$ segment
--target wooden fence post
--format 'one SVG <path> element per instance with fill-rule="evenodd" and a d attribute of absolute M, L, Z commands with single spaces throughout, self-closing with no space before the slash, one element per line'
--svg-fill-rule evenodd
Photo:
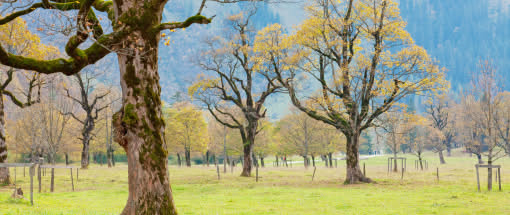
<path fill-rule="evenodd" d="M 439 181 L 439 170 L 437 166 L 437 173 L 436 171 L 437 178 L 438 183 Z"/>
<path fill-rule="evenodd" d="M 54 192 L 54 168 L 51 168 L 51 172 L 50 175 L 51 173 L 50 179 L 51 177 L 50 188 L 50 192 Z"/>
<path fill-rule="evenodd" d="M 40 194 L 41 190 L 41 169 L 40 164 L 36 165 L 38 166 L 38 188 L 39 188 L 38 191 Z"/>
<path fill-rule="evenodd" d="M 404 174 L 404 167 L 402 167 L 401 176 L 401 180 L 403 180 Z"/>
<path fill-rule="evenodd" d="M 73 172 L 71 167 L 70 171 L 71 175 L 72 190 L 74 192 L 75 191 L 74 187 Z"/>
<path fill-rule="evenodd" d="M 480 185 L 479 174 L 478 165 L 475 165 L 476 168 L 477 182 L 478 191 L 480 192 Z"/>

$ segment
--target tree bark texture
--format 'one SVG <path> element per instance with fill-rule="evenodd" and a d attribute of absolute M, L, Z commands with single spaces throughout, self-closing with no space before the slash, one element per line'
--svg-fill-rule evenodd
<path fill-rule="evenodd" d="M 248 125 L 246 129 L 247 137 L 243 138 L 243 158 L 244 156 L 243 169 L 241 175 L 242 176 L 247 177 L 251 177 L 252 163 L 253 146 L 255 141 L 256 131 L 258 123 L 258 120 L 253 119 L 249 119 Z"/>
<path fill-rule="evenodd" d="M 361 132 L 357 132 L 353 135 L 347 136 L 346 155 L 346 177 L 345 184 L 353 184 L 363 182 L 368 184 L 372 180 L 364 176 L 360 168 L 359 163 L 359 155 L 358 151 L 359 147 L 359 133 Z"/>
<path fill-rule="evenodd" d="M 191 153 L 189 148 L 185 148 L 185 159 L 186 165 L 187 167 L 191 167 Z"/>
<path fill-rule="evenodd" d="M 166 1 L 156 1 L 114 0 L 116 17 L 125 22 L 129 21 L 130 26 L 135 28 L 128 38 L 121 43 L 124 47 L 131 47 L 129 53 L 118 55 L 122 92 L 122 101 L 123 105 L 120 111 L 113 116 L 113 121 L 115 129 L 115 139 L 126 151 L 128 166 L 129 196 L 122 215 L 143 215 L 164 214 L 176 215 L 177 211 L 174 202 L 167 172 L 167 164 L 166 159 L 168 154 L 166 145 L 163 140 L 164 132 L 164 122 L 162 118 L 161 101 L 161 88 L 159 84 L 158 61 L 158 42 L 160 38 L 159 32 L 152 31 L 152 26 L 161 23 L 163 7 Z"/>
<path fill-rule="evenodd" d="M 0 163 L 7 163 L 7 157 L 8 153 L 7 149 L 5 131 L 5 121 L 4 104 L 3 93 L 0 93 Z M 9 169 L 5 167 L 4 168 L 0 168 L 0 184 L 10 184 L 10 180 Z"/>

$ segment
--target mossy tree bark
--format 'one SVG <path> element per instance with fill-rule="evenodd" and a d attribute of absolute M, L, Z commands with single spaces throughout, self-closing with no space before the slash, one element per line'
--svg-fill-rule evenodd
<path fill-rule="evenodd" d="M 122 214 L 177 214 L 173 200 L 167 172 L 167 164 L 166 159 L 167 155 L 166 146 L 163 140 L 164 123 L 161 114 L 161 106 L 158 67 L 157 44 L 159 40 L 159 34 L 151 34 L 140 30 L 132 33 L 133 37 L 139 38 L 138 42 L 125 41 L 126 46 L 136 46 L 142 48 L 131 55 L 118 55 L 120 68 L 123 106 L 121 110 L 114 115 L 115 137 L 126 152 L 128 163 L 129 195 L 127 203 Z M 151 15 L 155 22 L 161 18 L 161 7 L 157 13 Z M 134 4 L 129 8 L 135 8 Z M 135 0 L 132 4 L 138 3 Z M 138 7 L 143 8 L 144 4 Z M 150 11 L 154 12 L 155 7 Z M 128 3 L 124 0 L 123 4 Z"/>
<path fill-rule="evenodd" d="M 158 67 L 158 45 L 160 31 L 186 28 L 193 24 L 209 24 L 212 20 L 200 15 L 205 5 L 206 0 L 203 0 L 198 13 L 182 22 L 161 23 L 163 9 L 168 0 L 147 0 L 143 1 L 135 0 L 93 0 L 71 1 L 50 0 L 38 2 L 0 18 L 0 26 L 8 23 L 19 17 L 30 13 L 38 9 L 47 9 L 76 12 L 76 20 L 77 31 L 70 37 L 65 46 L 65 50 L 69 58 L 42 60 L 21 56 L 10 53 L 0 44 L 0 63 L 6 66 L 26 70 L 32 70 L 43 74 L 62 73 L 68 75 L 75 75 L 87 66 L 95 63 L 112 52 L 117 52 L 121 79 L 123 105 L 120 111 L 113 116 L 113 123 L 115 127 L 115 140 L 125 149 L 128 160 L 129 198 L 122 214 L 177 214 L 173 201 L 172 194 L 167 174 L 167 156 L 166 147 L 163 141 L 164 124 L 161 115 L 161 106 Z M 106 13 L 113 27 L 113 32 L 105 34 L 97 17 L 96 12 Z M 84 49 L 79 48 L 90 36 L 94 38 L 94 43 Z M 214 0 L 223 3 L 231 3 L 245 0 L 228 1 Z"/>
<path fill-rule="evenodd" d="M 123 40 L 122 45 L 126 47 L 132 47 L 131 52 L 124 54 L 118 54 L 118 59 L 120 72 L 122 92 L 122 109 L 114 115 L 112 120 L 114 124 L 116 141 L 123 147 L 126 152 L 128 163 L 129 195 L 127 202 L 122 214 L 126 215 L 145 214 L 177 214 L 167 173 L 167 148 L 163 140 L 164 124 L 162 117 L 158 65 L 158 42 L 160 38 L 159 31 L 154 31 L 151 27 L 161 23 L 163 7 L 166 1 L 159 1 L 115 0 L 116 12 L 120 22 L 127 23 L 134 28 L 130 35 L 131 40 Z"/>
<path fill-rule="evenodd" d="M 0 163 L 7 163 L 7 154 L 8 154 L 6 141 L 5 132 L 5 125 L 4 102 L 4 98 L 3 93 L 0 93 Z M 9 168 L 0 168 L 0 184 L 10 184 Z"/>

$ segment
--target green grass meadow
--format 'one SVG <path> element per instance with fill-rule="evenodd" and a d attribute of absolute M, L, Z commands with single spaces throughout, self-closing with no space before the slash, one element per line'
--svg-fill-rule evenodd
<path fill-rule="evenodd" d="M 476 158 L 458 154 L 453 157 L 446 157 L 447 164 L 439 165 L 437 156 L 431 153 L 425 157 L 429 162 L 429 170 L 419 171 L 414 168 L 415 157 L 408 155 L 407 166 L 408 170 L 402 180 L 400 173 L 387 173 L 387 157 L 379 157 L 362 160 L 361 164 L 365 163 L 367 175 L 377 182 L 372 184 L 344 185 L 345 169 L 344 161 L 339 161 L 338 168 L 326 168 L 322 162 L 318 162 L 314 181 L 312 182 L 313 167 L 306 169 L 300 164 L 294 164 L 292 168 L 273 167 L 271 160 L 266 161 L 266 167 L 259 169 L 259 182 L 255 182 L 255 177 L 248 178 L 240 177 L 241 166 L 235 167 L 234 172 L 223 173 L 223 166 L 220 166 L 221 180 L 217 181 L 216 167 L 194 166 L 190 168 L 170 166 L 169 173 L 175 202 L 180 214 L 243 214 L 247 215 L 274 214 L 450 214 L 510 214 L 510 167 L 510 158 L 503 158 L 496 163 L 502 164 L 502 192 L 498 191 L 497 183 L 494 183 L 494 191 L 487 192 L 487 170 L 481 171 L 482 192 L 477 192 L 475 168 Z M 56 191 L 50 194 L 49 174 L 43 177 L 42 193 L 37 193 L 37 183 L 35 183 L 34 206 L 29 205 L 29 177 L 23 177 L 22 169 L 17 168 L 17 184 L 22 187 L 27 200 L 15 200 L 10 198 L 13 186 L 0 188 L 0 214 L 45 214 L 49 215 L 64 214 L 119 214 L 125 205 L 128 193 L 127 168 L 126 164 L 120 164 L 113 168 L 93 164 L 89 170 L 80 170 L 75 192 L 71 192 L 71 184 L 69 170 L 56 168 Z M 439 182 L 436 178 L 436 167 L 439 167 Z M 13 168 L 10 175 L 14 177 Z"/>

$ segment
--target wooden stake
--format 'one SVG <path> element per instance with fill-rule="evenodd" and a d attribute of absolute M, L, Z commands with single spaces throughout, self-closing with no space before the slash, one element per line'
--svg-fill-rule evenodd
<path fill-rule="evenodd" d="M 38 189 L 39 187 L 38 191 L 40 194 L 41 190 L 41 171 L 40 164 L 38 164 Z"/>
<path fill-rule="evenodd" d="M 72 190 L 74 192 L 75 191 L 74 187 L 73 172 L 71 167 L 70 171 L 71 175 Z"/>
<path fill-rule="evenodd" d="M 363 174 L 366 178 L 366 172 L 365 163 L 363 163 Z"/>
<path fill-rule="evenodd" d="M 476 168 L 477 184 L 477 186 L 479 193 L 480 191 L 480 186 L 479 173 L 478 166 L 475 166 Z"/>
<path fill-rule="evenodd" d="M 437 178 L 438 183 L 439 181 L 439 170 L 437 166 L 437 173 L 436 171 Z"/>
<path fill-rule="evenodd" d="M 402 181 L 403 180 L 404 174 L 404 167 L 402 167 L 401 176 Z"/>

